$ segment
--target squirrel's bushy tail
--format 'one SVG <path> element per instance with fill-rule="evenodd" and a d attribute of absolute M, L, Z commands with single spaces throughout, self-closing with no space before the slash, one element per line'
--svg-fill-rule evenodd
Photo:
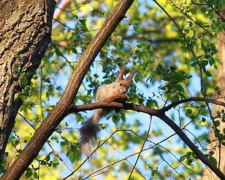
<path fill-rule="evenodd" d="M 79 138 L 81 148 L 81 152 L 85 154 L 89 157 L 90 157 L 91 153 L 91 146 L 97 138 L 97 134 L 100 129 L 99 125 L 99 121 L 101 118 L 101 117 L 105 115 L 105 110 L 103 109 L 97 109 L 94 114 L 94 116 L 93 116 L 83 123 L 82 127 L 79 129 L 80 133 L 80 140 Z"/>
<path fill-rule="evenodd" d="M 100 130 L 99 125 L 100 124 L 96 124 L 92 121 L 94 116 L 93 116 L 86 121 L 84 123 L 80 129 L 80 141 L 81 151 L 89 157 L 91 154 L 91 146 L 93 143 L 97 138 L 97 132 Z"/>

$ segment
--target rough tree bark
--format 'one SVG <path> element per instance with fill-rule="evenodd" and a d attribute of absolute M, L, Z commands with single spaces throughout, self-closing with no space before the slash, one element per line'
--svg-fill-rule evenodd
<path fill-rule="evenodd" d="M 23 88 L 30 80 L 40 63 L 50 41 L 51 28 L 52 24 L 52 18 L 55 4 L 54 0 L 9 0 L 1 0 L 0 3 L 0 164 L 1 164 L 10 133 L 11 133 L 15 120 L 16 115 L 19 108 L 23 101 L 14 98 L 15 93 L 20 93 Z"/>
<path fill-rule="evenodd" d="M 218 53 L 220 57 L 222 64 L 222 65 L 218 70 L 217 76 L 216 79 L 216 86 L 220 87 L 221 91 L 221 96 L 225 98 L 225 31 L 221 31 L 217 36 L 218 40 Z M 225 175 L 225 146 L 221 145 L 218 140 L 215 136 L 213 131 L 212 131 L 209 136 L 211 141 L 207 148 L 210 152 L 214 153 L 213 155 L 217 160 L 217 166 Z M 215 175 L 208 167 L 206 167 L 203 173 L 202 180 L 209 180 L 213 179 L 215 180 L 219 180 L 220 178 Z M 224 108 L 223 106 L 218 105 L 214 105 L 213 110 L 213 116 L 217 116 L 217 111 L 221 112 Z M 223 129 L 225 128 L 225 123 L 221 121 L 223 119 L 221 118 L 214 119 L 220 121 L 220 125 L 218 128 L 220 131 L 220 133 L 223 133 Z M 221 16 L 225 18 L 225 8 L 223 8 L 221 12 Z M 219 101 L 224 101 L 222 97 Z"/>

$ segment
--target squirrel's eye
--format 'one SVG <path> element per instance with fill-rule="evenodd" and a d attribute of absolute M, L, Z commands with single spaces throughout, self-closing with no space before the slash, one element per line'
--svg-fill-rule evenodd
<path fill-rule="evenodd" d="M 124 84 L 120 83 L 120 87 L 121 86 Z"/>

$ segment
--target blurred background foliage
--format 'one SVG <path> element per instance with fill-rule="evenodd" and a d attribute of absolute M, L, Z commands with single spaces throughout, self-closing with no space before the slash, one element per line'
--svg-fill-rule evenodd
<path fill-rule="evenodd" d="M 136 0 L 133 4 L 124 18 L 113 33 L 97 57 L 86 76 L 74 101 L 77 104 L 86 104 L 94 102 L 96 90 L 101 84 L 114 82 L 120 67 L 127 63 L 128 73 L 135 68 L 137 72 L 128 94 L 130 98 L 129 102 L 139 104 L 158 109 L 177 101 L 195 96 L 212 98 L 214 93 L 220 91 L 214 86 L 217 69 L 221 64 L 217 52 L 217 33 L 225 29 L 225 23 L 218 15 L 225 2 L 221 0 L 182 0 L 160 0 L 156 1 Z M 132 179 L 200 179 L 202 171 L 204 166 L 192 152 L 169 127 L 158 119 L 153 117 L 151 122 L 149 115 L 131 111 L 122 111 L 117 114 L 111 114 L 101 121 L 101 132 L 94 148 L 102 144 L 93 155 L 93 160 L 80 164 L 86 159 L 80 155 L 79 143 L 79 128 L 82 122 L 92 115 L 92 110 L 71 115 L 65 118 L 45 145 L 40 154 L 25 173 L 22 179 L 64 179 L 128 179 L 147 133 L 148 138 L 132 175 Z M 2 172 L 18 156 L 32 136 L 37 128 L 60 98 L 62 93 L 79 58 L 116 4 L 117 0 L 83 0 L 71 1 L 65 9 L 59 9 L 63 0 L 57 4 L 56 11 L 62 10 L 60 14 L 53 22 L 52 41 L 42 62 L 31 83 L 18 95 L 24 102 L 17 117 L 14 131 L 11 135 L 6 154 L 5 163 L 2 167 Z M 206 154 L 207 136 L 210 130 L 209 126 L 211 122 L 208 109 L 204 103 L 194 102 L 179 105 L 168 111 L 167 115 L 180 126 L 192 141 Z M 65 178 L 75 170 L 75 175 Z"/>

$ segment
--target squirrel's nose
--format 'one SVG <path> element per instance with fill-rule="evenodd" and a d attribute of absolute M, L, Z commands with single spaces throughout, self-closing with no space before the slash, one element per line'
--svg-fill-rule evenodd
<path fill-rule="evenodd" d="M 121 90 L 121 93 L 126 93 L 126 91 L 128 90 L 125 89 Z"/>

